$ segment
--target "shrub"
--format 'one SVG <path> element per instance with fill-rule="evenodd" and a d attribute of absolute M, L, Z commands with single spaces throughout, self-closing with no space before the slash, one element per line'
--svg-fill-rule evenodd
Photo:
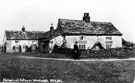
<path fill-rule="evenodd" d="M 125 58 L 134 57 L 135 55 L 135 48 L 110 48 L 112 49 L 108 49 L 96 50 L 85 50 L 81 51 L 81 57 L 86 58 Z"/>
<path fill-rule="evenodd" d="M 109 48 L 111 49 L 107 49 L 95 50 L 90 50 L 92 49 L 86 50 L 80 50 L 81 56 L 79 57 L 84 58 L 126 58 L 135 57 L 135 48 Z M 53 50 L 53 53 L 65 54 L 69 56 L 72 56 L 73 52 L 73 49 L 67 48 L 57 47 L 56 49 L 56 46 Z"/>
<path fill-rule="evenodd" d="M 69 55 L 72 55 L 73 51 L 72 49 L 68 48 L 58 47 L 54 47 L 53 51 L 51 52 L 53 53 L 57 53 Z"/>

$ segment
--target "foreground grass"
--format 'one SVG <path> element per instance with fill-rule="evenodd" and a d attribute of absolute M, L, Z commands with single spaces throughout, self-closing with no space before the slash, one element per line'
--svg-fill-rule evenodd
<path fill-rule="evenodd" d="M 1 54 L 0 57 L 0 76 L 1 80 L 4 78 L 15 79 L 19 78 L 30 79 L 59 79 L 63 81 L 63 83 L 133 83 L 133 81 L 135 73 L 135 61 L 107 61 L 109 62 L 101 61 L 83 61 L 62 61 L 50 60 L 32 59 L 20 58 L 16 56 L 18 55 L 8 54 Z"/>

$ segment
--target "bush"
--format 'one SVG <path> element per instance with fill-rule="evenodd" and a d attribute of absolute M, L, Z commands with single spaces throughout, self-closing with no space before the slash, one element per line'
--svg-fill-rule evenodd
<path fill-rule="evenodd" d="M 111 48 L 109 49 L 95 50 L 80 50 L 81 56 L 79 57 L 84 58 L 126 58 L 135 57 L 135 48 Z M 55 47 L 53 50 L 53 53 L 65 54 L 69 56 L 72 56 L 73 54 L 73 49 L 59 47 Z"/>
<path fill-rule="evenodd" d="M 57 53 L 61 54 L 72 55 L 73 51 L 72 49 L 68 48 L 58 47 L 54 47 L 53 51 L 51 52 L 53 53 Z"/>
<path fill-rule="evenodd" d="M 81 57 L 84 58 L 127 58 L 134 57 L 135 55 L 135 48 L 113 48 L 109 49 L 97 50 L 85 50 L 81 51 Z"/>

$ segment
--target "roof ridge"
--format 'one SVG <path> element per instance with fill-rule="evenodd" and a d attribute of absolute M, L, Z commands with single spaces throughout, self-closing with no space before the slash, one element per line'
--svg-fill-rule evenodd
<path fill-rule="evenodd" d="M 20 30 L 4 30 L 7 31 L 18 32 L 23 32 Z M 24 32 L 48 32 L 46 31 L 31 31 L 27 30 Z"/>
<path fill-rule="evenodd" d="M 43 37 L 43 36 L 45 32 L 41 31 L 35 31 L 31 32 L 33 31 L 28 31 L 24 32 L 20 30 L 5 30 L 6 38 L 8 39 L 37 39 L 41 37 Z M 13 37 L 14 38 L 12 38 L 12 37 Z"/>
<path fill-rule="evenodd" d="M 84 21 L 82 20 L 70 19 L 66 19 L 60 18 L 57 20 L 67 20 L 71 21 L 69 20 L 74 21 Z M 104 23 L 111 23 L 112 25 L 112 22 L 106 22 L 94 21 L 89 21 L 91 22 Z"/>
<path fill-rule="evenodd" d="M 64 20 L 75 21 L 82 21 L 84 20 L 80 20 L 70 19 L 64 19 L 60 18 L 57 20 Z"/>
<path fill-rule="evenodd" d="M 90 22 L 101 23 L 111 23 L 112 25 L 112 22 L 104 22 L 96 21 L 92 21 Z"/>

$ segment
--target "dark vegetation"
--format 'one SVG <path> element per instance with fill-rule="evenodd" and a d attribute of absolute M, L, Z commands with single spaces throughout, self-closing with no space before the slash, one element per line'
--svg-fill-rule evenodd
<path fill-rule="evenodd" d="M 80 50 L 80 55 L 81 53 L 80 59 L 102 59 L 106 58 L 104 59 L 114 58 L 125 59 L 130 58 L 134 58 L 135 56 L 135 48 L 112 48 L 110 49 L 94 50 Z M 33 52 L 19 53 L 15 52 L 17 53 L 1 53 L 1 55 L 8 55 L 13 56 L 11 55 L 20 56 L 28 56 L 37 57 L 52 58 L 64 58 L 62 59 L 68 58 L 72 59 L 73 57 L 73 49 L 63 48 L 59 48 L 58 46 L 58 48 L 53 50 L 53 52 L 48 54 L 46 53 Z"/>
<path fill-rule="evenodd" d="M 135 57 L 135 48 L 112 48 L 110 49 L 97 50 L 93 50 L 81 51 L 81 55 L 83 55 L 80 57 L 85 58 L 130 58 Z"/>
<path fill-rule="evenodd" d="M 58 48 L 52 51 L 55 52 L 51 54 L 47 54 L 35 52 L 19 53 L 1 53 L 0 56 L 0 80 L 1 82 L 3 78 L 14 79 L 20 78 L 29 79 L 59 79 L 63 81 L 63 83 L 133 83 L 134 78 L 135 74 L 135 62 L 134 60 L 122 61 L 121 60 L 117 61 L 67 61 L 51 60 L 31 58 L 20 58 L 20 56 L 27 56 L 31 57 L 32 56 L 36 57 L 53 58 L 72 58 L 72 49 L 62 48 Z M 130 58 L 135 56 L 135 48 L 111 48 L 113 49 L 95 50 L 81 50 L 81 58 Z"/>
<path fill-rule="evenodd" d="M 112 48 L 108 49 L 94 50 L 80 50 L 81 55 L 80 58 L 128 58 L 135 57 L 135 48 L 131 47 L 133 48 L 127 47 L 123 48 Z M 64 56 L 67 56 L 72 57 L 73 53 L 73 49 L 63 48 L 54 48 L 53 53 L 63 54 L 67 54 Z"/>
<path fill-rule="evenodd" d="M 59 79 L 63 81 L 63 83 L 133 83 L 134 78 L 135 74 L 135 61 L 68 61 L 50 60 L 36 59 L 22 58 L 18 57 L 19 54 L 14 55 L 16 54 L 15 53 L 11 54 L 6 53 L 8 54 L 1 54 L 0 57 L 0 77 L 2 81 L 2 78 L 17 79 L 17 78 L 32 79 L 54 79 Z M 24 54 L 20 54 L 21 57 Z M 33 52 L 32 57 L 34 54 Z M 25 54 L 24 55 L 25 57 Z M 30 57 L 30 54 L 29 55 Z"/>

